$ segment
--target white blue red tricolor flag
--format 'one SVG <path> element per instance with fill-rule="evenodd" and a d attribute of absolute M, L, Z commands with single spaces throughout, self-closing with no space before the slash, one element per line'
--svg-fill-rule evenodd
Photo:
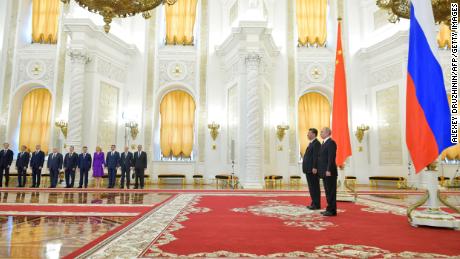
<path fill-rule="evenodd" d="M 450 137 L 450 122 L 451 116 L 441 68 L 437 52 L 435 25 L 432 8 L 432 4 L 430 0 L 412 0 L 411 4 L 407 82 L 406 111 L 406 143 L 416 171 L 417 173 L 424 169 L 427 165 L 436 160 L 440 153 L 445 149 L 452 145 Z"/>

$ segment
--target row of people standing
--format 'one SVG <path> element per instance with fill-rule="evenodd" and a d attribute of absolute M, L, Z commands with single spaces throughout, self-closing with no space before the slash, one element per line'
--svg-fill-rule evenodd
<path fill-rule="evenodd" d="M 134 168 L 135 189 L 139 188 L 144 189 L 144 176 L 147 165 L 147 156 L 146 152 L 142 151 L 142 145 L 137 146 L 139 151 L 132 153 L 127 146 L 121 154 L 116 150 L 116 146 L 112 145 L 110 150 L 106 156 L 100 147 L 97 147 L 93 157 L 88 152 L 88 148 L 84 146 L 80 154 L 75 153 L 73 146 L 69 147 L 69 152 L 64 156 L 58 152 L 57 148 L 53 148 L 52 153 L 48 154 L 47 167 L 49 171 L 50 183 L 49 188 L 56 188 L 58 183 L 59 173 L 63 168 L 65 176 L 66 188 L 73 188 L 75 183 L 75 176 L 78 169 L 80 173 L 79 188 L 88 188 L 88 173 L 92 169 L 96 184 L 96 188 L 100 188 L 102 184 L 102 178 L 104 175 L 104 166 L 108 170 L 108 188 L 115 188 L 117 170 L 121 168 L 121 173 L 120 188 L 124 188 L 125 180 L 128 190 L 130 185 L 130 172 Z M 17 187 L 25 187 L 27 178 L 26 170 L 30 167 L 32 171 L 32 188 L 38 188 L 40 185 L 41 175 L 45 159 L 45 154 L 41 149 L 40 145 L 37 145 L 35 151 L 30 154 L 25 146 L 22 146 L 16 160 L 16 167 L 18 175 L 18 183 Z M 5 186 L 8 186 L 9 180 L 9 172 L 13 159 L 13 151 L 9 150 L 9 143 L 4 143 L 4 149 L 0 151 L 0 187 L 2 187 L 3 176 L 5 175 Z"/>
<path fill-rule="evenodd" d="M 26 173 L 29 166 L 32 171 L 32 182 L 33 180 L 32 188 L 40 185 L 41 172 L 45 159 L 45 153 L 41 149 L 40 145 L 36 145 L 36 149 L 33 153 L 29 153 L 24 145 L 21 148 L 21 152 L 18 153 L 15 165 L 17 172 L 17 180 L 18 184 L 17 187 L 25 187 L 27 178 Z M 3 150 L 0 151 L 0 187 L 3 187 L 3 178 L 5 178 L 5 186 L 8 187 L 9 183 L 9 176 L 10 170 L 13 160 L 14 155 L 13 151 L 9 149 L 9 144 L 4 142 L 3 146 Z"/>

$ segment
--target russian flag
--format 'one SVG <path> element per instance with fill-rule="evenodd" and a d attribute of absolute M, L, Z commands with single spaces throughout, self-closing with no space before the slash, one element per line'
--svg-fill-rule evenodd
<path fill-rule="evenodd" d="M 450 111 L 441 68 L 437 52 L 435 29 L 435 25 L 432 8 L 432 4 L 430 0 L 412 0 L 411 4 L 408 65 L 406 105 L 406 143 L 416 171 L 418 173 L 435 160 L 443 150 L 453 145 L 450 140 Z"/>

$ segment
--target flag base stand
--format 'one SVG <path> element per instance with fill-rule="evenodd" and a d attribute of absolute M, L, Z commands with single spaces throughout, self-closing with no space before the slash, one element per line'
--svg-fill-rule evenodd
<path fill-rule="evenodd" d="M 337 201 L 350 202 L 356 202 L 357 196 L 356 192 L 354 187 L 352 187 L 348 186 L 346 179 L 345 173 L 343 168 L 339 168 L 339 174 L 338 187 L 336 199 Z"/>
<path fill-rule="evenodd" d="M 422 198 L 407 209 L 407 214 L 409 222 L 413 227 L 426 226 L 448 228 L 460 230 L 460 220 L 455 218 L 454 216 L 440 209 L 439 202 L 454 210 L 455 211 L 460 212 L 460 210 L 449 203 L 446 199 L 442 197 L 438 185 L 438 176 L 436 170 L 433 168 L 422 172 L 423 181 L 426 185 L 427 189 Z M 420 207 L 421 207 L 427 203 L 424 210 L 415 210 Z"/>

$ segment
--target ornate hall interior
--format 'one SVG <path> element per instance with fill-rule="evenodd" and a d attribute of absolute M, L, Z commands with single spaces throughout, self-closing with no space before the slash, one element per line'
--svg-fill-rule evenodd
<path fill-rule="evenodd" d="M 426 107 L 421 100 L 419 108 L 426 121 L 414 123 L 413 98 L 421 98 L 420 81 L 412 71 L 417 68 L 421 78 L 430 78 L 429 87 L 443 94 L 430 106 L 449 108 L 449 120 L 457 98 L 456 49 L 457 0 L 416 0 L 431 8 L 427 20 L 406 0 L 6 0 L 0 1 L 0 258 L 147 258 L 188 257 L 377 258 L 460 258 L 460 145 L 450 140 L 447 148 L 439 149 L 438 132 L 447 128 L 432 128 L 431 138 L 418 134 L 418 129 L 433 126 Z M 315 208 L 310 175 L 316 175 L 316 161 L 309 177 L 304 164 L 314 143 L 311 134 L 321 142 L 318 158 L 319 206 Z M 323 171 L 319 169 L 327 141 L 335 140 L 337 153 Z M 435 157 L 420 167 L 419 154 L 428 150 L 431 139 L 438 141 Z M 422 52 L 420 45 L 426 46 L 434 55 L 410 58 Z M 332 162 L 337 171 L 331 188 L 328 181 Z M 440 70 L 428 69 L 433 59 Z M 123 165 L 128 153 L 132 156 L 128 166 Z M 411 92 L 412 84 L 417 85 L 417 95 Z M 421 40 L 414 34 L 425 31 Z M 432 118 L 443 117 L 437 111 Z M 427 33 L 426 24 L 434 31 Z"/>

